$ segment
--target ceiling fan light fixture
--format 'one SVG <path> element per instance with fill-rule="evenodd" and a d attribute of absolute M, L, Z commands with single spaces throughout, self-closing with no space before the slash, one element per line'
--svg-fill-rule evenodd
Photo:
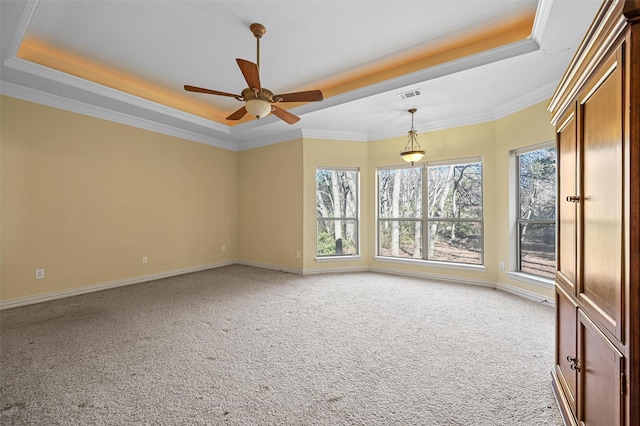
<path fill-rule="evenodd" d="M 257 98 L 253 98 L 255 99 L 250 99 L 246 101 L 245 107 L 247 111 L 252 115 L 259 119 L 268 115 L 271 111 L 271 103 L 265 99 Z"/>
<path fill-rule="evenodd" d="M 324 100 L 321 90 L 312 90 L 274 95 L 274 93 L 261 85 L 259 72 L 260 56 L 260 40 L 266 32 L 266 28 L 258 23 L 252 23 L 250 29 L 256 38 L 257 48 L 257 61 L 255 63 L 236 57 L 236 61 L 247 84 L 241 95 L 218 91 L 190 85 L 183 85 L 186 91 L 236 98 L 234 99 L 244 102 L 244 106 L 234 112 L 225 119 L 230 120 L 241 120 L 247 113 L 259 119 L 273 113 L 273 115 L 291 125 L 299 121 L 300 117 L 274 104 L 282 102 L 315 102 Z"/>
<path fill-rule="evenodd" d="M 412 119 L 411 128 L 408 133 L 408 140 L 403 152 L 400 153 L 401 158 L 412 165 L 423 158 L 426 152 L 420 146 L 417 140 L 417 132 L 414 128 L 414 114 L 418 109 L 412 108 L 407 111 L 411 113 Z"/>

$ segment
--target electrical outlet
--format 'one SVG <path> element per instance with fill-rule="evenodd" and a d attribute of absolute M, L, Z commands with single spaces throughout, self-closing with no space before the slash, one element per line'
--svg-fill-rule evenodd
<path fill-rule="evenodd" d="M 148 262 L 148 258 L 147 256 L 143 256 L 142 258 L 142 262 L 143 264 L 147 264 Z"/>
<path fill-rule="evenodd" d="M 500 271 L 505 271 L 505 266 L 504 262 L 500 262 L 499 265 Z"/>
<path fill-rule="evenodd" d="M 227 248 L 226 245 L 222 245 L 221 247 L 221 251 L 224 252 L 226 252 Z"/>
<path fill-rule="evenodd" d="M 37 280 L 46 278 L 45 277 L 45 269 L 36 269 L 35 272 L 35 279 Z"/>

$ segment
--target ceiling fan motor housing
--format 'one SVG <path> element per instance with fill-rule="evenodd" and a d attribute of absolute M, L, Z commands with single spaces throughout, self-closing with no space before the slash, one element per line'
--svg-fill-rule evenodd
<path fill-rule="evenodd" d="M 274 101 L 274 94 L 269 89 L 263 88 L 259 91 L 250 88 L 246 88 L 242 91 L 241 95 L 244 101 L 247 101 L 251 99 L 261 99 L 273 103 Z"/>

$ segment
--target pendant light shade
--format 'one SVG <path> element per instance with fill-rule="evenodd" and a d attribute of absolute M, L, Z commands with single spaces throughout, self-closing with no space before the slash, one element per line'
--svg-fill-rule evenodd
<path fill-rule="evenodd" d="M 400 153 L 400 157 L 412 165 L 423 158 L 425 154 L 425 150 L 422 150 L 417 140 L 417 133 L 414 127 L 414 114 L 418 109 L 412 108 L 407 111 L 411 113 L 412 119 L 411 128 L 408 133 L 408 140 L 403 152 Z"/>

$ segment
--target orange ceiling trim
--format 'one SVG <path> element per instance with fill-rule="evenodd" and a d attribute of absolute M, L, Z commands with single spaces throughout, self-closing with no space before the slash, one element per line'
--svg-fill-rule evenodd
<path fill-rule="evenodd" d="M 225 124 L 227 113 L 205 103 L 148 82 L 123 72 L 79 56 L 53 46 L 33 37 L 24 37 L 17 54 L 19 58 L 26 60 L 63 72 L 164 105 Z"/>
<path fill-rule="evenodd" d="M 449 37 L 438 43 L 426 45 L 419 49 L 396 55 L 319 82 L 315 85 L 321 89 L 326 98 L 381 82 L 424 69 L 475 54 L 525 39 L 531 36 L 535 15 L 529 13 L 514 17 L 478 31 L 477 29 L 453 37 Z"/>

